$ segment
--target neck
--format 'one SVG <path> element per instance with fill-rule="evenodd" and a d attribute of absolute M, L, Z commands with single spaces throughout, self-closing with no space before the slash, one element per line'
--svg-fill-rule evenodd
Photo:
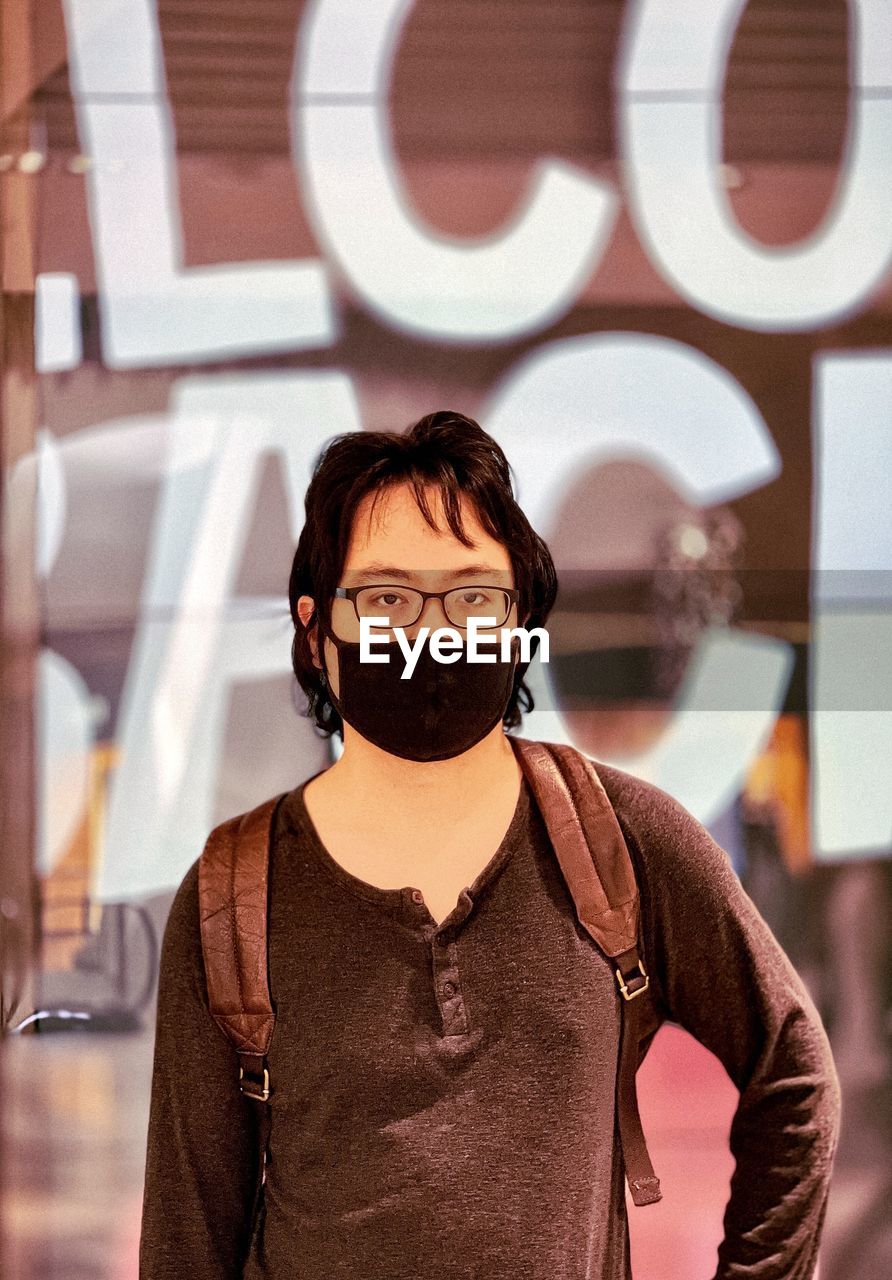
<path fill-rule="evenodd" d="M 482 741 L 460 755 L 443 761 L 421 762 L 402 759 L 378 748 L 347 725 L 343 752 L 339 760 L 327 771 L 331 782 L 349 799 L 350 805 L 364 812 L 392 812 L 396 807 L 405 818 L 429 825 L 432 813 L 471 812 L 486 805 L 497 790 L 520 786 L 520 765 L 500 723 Z"/>

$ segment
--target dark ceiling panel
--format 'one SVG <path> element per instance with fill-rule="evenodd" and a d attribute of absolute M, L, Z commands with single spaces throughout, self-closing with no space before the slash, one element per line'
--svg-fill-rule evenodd
<path fill-rule="evenodd" d="M 515 156 L 533 158 L 544 153 L 596 160 L 612 157 L 615 151 L 613 76 L 624 0 L 418 0 L 406 23 L 390 87 L 395 143 L 402 159 Z M 297 29 L 304 7 L 301 0 L 158 0 L 165 67 L 179 150 L 224 153 L 288 153 L 289 143 L 286 103 Z M 846 123 L 848 9 L 845 0 L 750 0 L 736 32 L 727 77 L 724 127 L 726 160 L 739 163 L 758 160 L 833 162 L 840 152 Z M 65 69 L 46 79 L 39 94 L 52 148 L 73 149 L 78 146 Z"/>

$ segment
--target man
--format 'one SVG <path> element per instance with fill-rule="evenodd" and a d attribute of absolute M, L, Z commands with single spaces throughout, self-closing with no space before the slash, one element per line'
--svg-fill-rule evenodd
<path fill-rule="evenodd" d="M 319 729 L 344 734 L 341 759 L 284 795 L 274 818 L 269 877 L 269 984 L 277 1017 L 268 1057 L 275 1091 L 267 1171 L 260 1211 L 251 1222 L 257 1155 L 257 1107 L 238 1092 L 235 1051 L 209 1013 L 201 957 L 195 861 L 175 895 L 163 942 L 140 1258 L 141 1280 L 327 1280 L 331 1276 L 373 1280 L 627 1280 L 631 1273 L 623 1168 L 614 1112 L 620 1013 L 613 968 L 580 927 L 543 821 L 505 733 L 531 705 L 518 650 L 492 664 L 439 663 L 428 653 L 405 681 L 397 626 L 413 644 L 425 627 L 542 626 L 555 600 L 557 582 L 550 555 L 514 500 L 503 451 L 473 420 L 444 411 L 424 418 L 405 435 L 358 433 L 334 439 L 316 464 L 290 580 L 294 670 Z M 630 846 L 642 894 L 642 938 L 663 1016 L 684 1026 L 720 1058 L 741 1093 L 729 1140 L 736 1162 L 715 1280 L 804 1280 L 813 1275 L 838 1132 L 839 1087 L 823 1025 L 801 981 L 707 831 L 668 794 L 626 772 L 598 763 L 597 769 Z M 390 663 L 360 660 L 362 618 L 369 621 Z"/>

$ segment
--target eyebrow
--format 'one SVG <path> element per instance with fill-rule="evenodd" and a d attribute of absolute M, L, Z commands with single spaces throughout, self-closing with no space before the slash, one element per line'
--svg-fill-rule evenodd
<path fill-rule="evenodd" d="M 360 570 L 349 571 L 356 581 L 372 579 L 410 581 L 418 576 L 417 572 L 407 571 L 397 566 L 374 562 Z M 444 571 L 446 577 L 452 579 L 463 577 L 473 574 L 484 574 L 505 573 L 510 571 L 494 569 L 493 567 L 478 563 L 465 565 L 453 570 Z"/>

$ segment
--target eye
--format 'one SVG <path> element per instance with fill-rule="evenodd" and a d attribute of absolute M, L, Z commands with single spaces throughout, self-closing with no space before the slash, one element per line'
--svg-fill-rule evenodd
<path fill-rule="evenodd" d="M 398 593 L 391 591 L 378 593 L 372 597 L 373 603 L 377 604 L 382 601 L 387 604 L 391 604 L 404 599 Z"/>

